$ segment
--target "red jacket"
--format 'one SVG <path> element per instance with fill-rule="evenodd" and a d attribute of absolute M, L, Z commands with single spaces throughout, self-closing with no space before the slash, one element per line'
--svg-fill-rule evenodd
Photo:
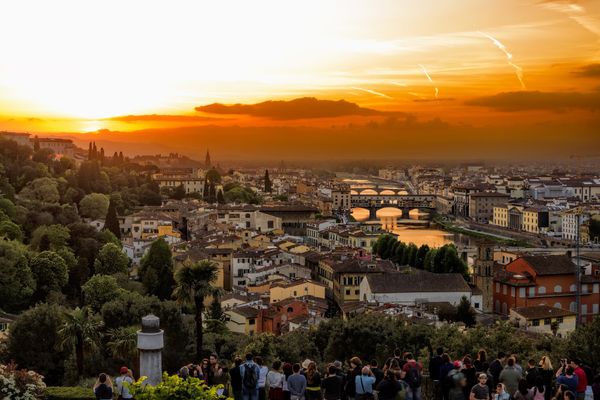
<path fill-rule="evenodd" d="M 578 378 L 577 391 L 579 393 L 585 393 L 587 384 L 587 377 L 584 370 L 580 367 L 577 367 L 574 371 L 574 376 L 575 374 Z"/>

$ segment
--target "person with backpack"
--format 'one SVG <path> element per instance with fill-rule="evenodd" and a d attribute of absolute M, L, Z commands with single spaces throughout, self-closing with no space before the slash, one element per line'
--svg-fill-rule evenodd
<path fill-rule="evenodd" d="M 133 395 L 130 393 L 128 385 L 134 384 L 134 380 L 131 371 L 126 366 L 122 366 L 120 370 L 120 376 L 116 378 L 115 382 L 117 387 L 117 391 L 118 399 L 133 399 Z"/>
<path fill-rule="evenodd" d="M 242 400 L 258 400 L 259 378 L 259 373 L 260 373 L 258 365 L 253 361 L 253 355 L 249 353 L 246 355 L 246 359 L 245 363 L 240 366 L 240 370 L 242 382 Z"/>
<path fill-rule="evenodd" d="M 374 400 L 373 386 L 375 383 L 376 379 L 372 372 L 369 368 L 365 366 L 361 369 L 361 374 L 355 377 L 356 400 Z"/>
<path fill-rule="evenodd" d="M 287 380 L 287 384 L 290 395 L 291 400 L 304 400 L 307 383 L 305 376 L 301 374 L 301 365 L 297 363 L 293 365 L 293 373 Z"/>
<path fill-rule="evenodd" d="M 402 369 L 405 373 L 405 381 L 408 385 L 406 393 L 406 400 L 420 400 L 421 398 L 422 369 L 422 365 L 416 361 L 411 353 L 406 353 L 406 362 Z"/>

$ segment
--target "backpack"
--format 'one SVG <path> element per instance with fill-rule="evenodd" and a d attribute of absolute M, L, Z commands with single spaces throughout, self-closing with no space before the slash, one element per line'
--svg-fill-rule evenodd
<path fill-rule="evenodd" d="M 534 387 L 533 391 L 533 395 L 532 400 L 544 400 L 545 398 L 545 394 L 544 392 L 540 392 L 537 387 Z"/>
<path fill-rule="evenodd" d="M 244 387 L 249 390 L 253 390 L 256 389 L 258 379 L 256 371 L 256 369 L 254 365 L 250 365 L 246 364 L 244 367 L 245 369 L 244 371 L 243 382 L 242 382 Z"/>
<path fill-rule="evenodd" d="M 422 378 L 417 367 L 418 366 L 413 366 L 407 371 L 405 379 L 411 389 L 415 389 L 420 387 L 421 386 Z"/>

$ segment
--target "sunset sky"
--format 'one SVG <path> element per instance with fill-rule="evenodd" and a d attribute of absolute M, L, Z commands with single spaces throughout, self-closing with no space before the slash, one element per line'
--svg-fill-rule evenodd
<path fill-rule="evenodd" d="M 557 125 L 579 131 L 581 123 L 588 127 L 590 138 L 600 144 L 600 1 L 483 0 L 247 1 L 22 1 L 0 2 L 0 129 L 40 132 L 88 132 L 103 129 L 124 132 L 150 128 L 163 129 L 198 126 L 296 126 L 300 127 L 379 123 L 391 117 L 459 126 L 500 128 Z M 316 98 L 315 102 L 279 103 L 233 109 L 212 103 L 249 105 L 272 100 L 291 100 L 304 97 Z M 318 102 L 342 99 L 355 104 Z"/>

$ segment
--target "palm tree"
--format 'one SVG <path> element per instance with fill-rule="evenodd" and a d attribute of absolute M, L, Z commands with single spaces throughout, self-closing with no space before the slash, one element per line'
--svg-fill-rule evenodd
<path fill-rule="evenodd" d="M 134 360 L 137 354 L 137 327 L 132 326 L 130 327 L 121 327 L 108 330 L 106 336 L 107 340 L 107 347 L 110 351 L 113 357 L 126 362 L 129 362 Z"/>
<path fill-rule="evenodd" d="M 202 355 L 203 335 L 202 316 L 204 309 L 204 302 L 206 297 L 213 295 L 217 293 L 217 289 L 211 286 L 217 280 L 218 272 L 216 264 L 208 260 L 204 260 L 197 263 L 184 265 L 176 271 L 175 276 L 176 286 L 174 294 L 180 303 L 194 304 L 195 310 L 196 346 L 196 354 L 197 360 L 200 360 Z"/>
<path fill-rule="evenodd" d="M 99 337 L 99 331 L 103 325 L 102 321 L 89 311 L 88 307 L 78 308 L 68 312 L 63 313 L 65 321 L 58 332 L 61 339 L 59 344 L 62 349 L 70 349 L 75 348 L 78 377 L 83 374 L 84 350 L 92 350 L 96 348 Z"/>

